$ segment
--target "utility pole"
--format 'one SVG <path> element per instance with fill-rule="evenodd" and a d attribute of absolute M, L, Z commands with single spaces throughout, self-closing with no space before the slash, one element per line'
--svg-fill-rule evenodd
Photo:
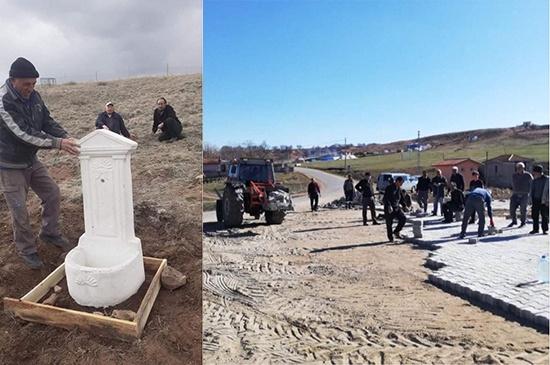
<path fill-rule="evenodd" d="M 486 155 L 484 171 L 485 179 L 485 185 L 487 188 L 489 184 L 488 175 L 488 168 L 487 164 L 488 160 L 488 151 L 486 151 Z"/>
<path fill-rule="evenodd" d="M 418 129 L 417 140 L 417 175 L 420 175 L 420 141 L 419 143 L 420 136 L 420 132 Z"/>
<path fill-rule="evenodd" d="M 166 75 L 168 78 L 169 74 L 169 65 L 167 62 L 166 67 Z"/>
<path fill-rule="evenodd" d="M 344 153 L 345 157 L 344 159 L 345 163 L 344 168 L 346 173 L 347 171 L 347 136 L 345 139 L 344 148 Z"/>

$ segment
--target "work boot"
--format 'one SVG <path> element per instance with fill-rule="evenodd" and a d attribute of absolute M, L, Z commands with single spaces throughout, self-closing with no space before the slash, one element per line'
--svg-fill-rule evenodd
<path fill-rule="evenodd" d="M 543 231 L 543 235 L 548 235 L 548 232 L 547 231 Z"/>
<path fill-rule="evenodd" d="M 185 135 L 181 134 L 180 135 L 179 134 L 177 138 L 176 136 L 177 140 L 180 140 L 184 138 L 184 136 Z"/>
<path fill-rule="evenodd" d="M 514 226 L 518 223 L 516 221 L 512 221 L 507 227 L 509 227 L 509 228 Z"/>
<path fill-rule="evenodd" d="M 374 220 L 373 221 L 373 225 L 380 225 L 380 223 L 378 221 Z"/>
<path fill-rule="evenodd" d="M 37 253 L 34 253 L 26 255 L 21 255 L 22 260 L 23 260 L 28 267 L 34 270 L 37 270 L 43 267 L 44 265 L 40 257 Z"/>
<path fill-rule="evenodd" d="M 460 239 L 464 239 L 465 237 L 465 233 L 460 233 L 459 236 Z"/>
<path fill-rule="evenodd" d="M 52 236 L 41 233 L 40 233 L 39 237 L 42 241 L 46 243 L 54 246 L 66 252 L 69 251 L 75 247 L 76 246 L 70 243 L 69 243 L 67 239 L 61 235 L 57 236 Z"/>
<path fill-rule="evenodd" d="M 367 222 L 363 222 L 364 227 L 365 226 L 368 226 L 368 223 Z"/>
<path fill-rule="evenodd" d="M 399 231 L 393 231 L 394 236 L 400 239 L 402 238 Z"/>
<path fill-rule="evenodd" d="M 527 224 L 525 222 L 521 222 L 521 225 L 520 223 L 519 228 L 521 228 L 525 226 Z"/>
<path fill-rule="evenodd" d="M 528 233 L 530 234 L 538 234 L 539 232 L 539 230 L 533 230 Z"/>

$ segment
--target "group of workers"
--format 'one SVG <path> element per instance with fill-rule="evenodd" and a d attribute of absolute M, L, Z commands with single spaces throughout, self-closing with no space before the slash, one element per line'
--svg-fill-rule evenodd
<path fill-rule="evenodd" d="M 439 210 L 444 218 L 443 222 L 451 223 L 458 212 L 463 212 L 461 228 L 459 237 L 464 239 L 468 224 L 473 224 L 478 216 L 478 237 L 485 236 L 485 206 L 490 226 L 494 227 L 491 192 L 485 188 L 478 171 L 474 170 L 466 191 L 464 176 L 459 172 L 458 167 L 454 166 L 449 181 L 442 174 L 441 170 L 437 169 L 433 178 L 428 177 L 427 171 L 423 171 L 416 186 L 417 202 L 424 213 L 428 213 L 428 199 L 431 191 L 433 195 L 433 208 L 431 212 L 432 216 L 437 216 Z M 518 224 L 516 211 L 520 207 L 519 228 L 526 225 L 527 206 L 531 201 L 533 229 L 528 233 L 533 234 L 540 233 L 540 227 L 543 234 L 548 234 L 549 208 L 549 201 L 548 192 L 549 178 L 545 175 L 542 165 L 535 165 L 532 170 L 532 174 L 526 171 L 524 162 L 520 162 L 515 165 L 516 170 L 512 177 L 513 183 L 509 209 L 512 222 L 507 227 L 512 227 Z M 398 176 L 384 189 L 382 201 L 384 208 L 384 218 L 386 222 L 388 240 L 393 243 L 394 237 L 400 238 L 400 233 L 406 221 L 405 213 L 411 206 L 410 195 L 402 189 L 403 177 Z M 368 225 L 367 215 L 370 211 L 373 226 L 379 224 L 375 209 L 375 194 L 372 184 L 372 178 L 370 173 L 366 172 L 361 180 L 355 185 L 350 174 L 345 181 L 343 187 L 345 198 L 345 208 L 352 208 L 356 190 L 361 194 L 363 225 Z M 312 178 L 308 188 L 312 211 L 317 210 L 320 191 L 319 184 Z M 397 227 L 393 228 L 393 221 L 397 219 Z"/>
<path fill-rule="evenodd" d="M 3 194 L 12 218 L 13 235 L 17 253 L 26 265 L 33 269 L 40 269 L 44 265 L 37 251 L 37 240 L 32 229 L 26 203 L 29 189 L 33 190 L 42 201 L 42 225 L 38 237 L 41 241 L 65 251 L 69 250 L 74 246 L 61 234 L 59 222 L 60 206 L 60 189 L 50 175 L 47 169 L 37 158 L 38 149 L 59 149 L 73 155 L 77 155 L 81 152 L 77 140 L 70 137 L 67 131 L 56 121 L 52 118 L 48 109 L 35 87 L 39 73 L 31 62 L 21 57 L 12 62 L 9 72 L 9 77 L 0 88 L 0 190 Z M 165 98 L 159 98 L 154 112 L 153 133 L 160 129 L 162 133 L 158 140 L 171 140 L 181 138 L 181 124 L 172 108 L 166 102 Z M 97 117 L 96 128 L 102 128 L 131 138 L 122 118 L 114 109 L 114 103 L 108 102 L 105 106 L 105 111 Z"/>

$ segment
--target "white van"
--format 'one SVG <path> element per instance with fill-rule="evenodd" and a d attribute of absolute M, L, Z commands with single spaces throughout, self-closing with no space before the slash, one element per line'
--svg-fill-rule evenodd
<path fill-rule="evenodd" d="M 377 189 L 380 193 L 384 193 L 385 189 L 389 184 L 391 180 L 395 181 L 395 179 L 399 176 L 403 177 L 403 182 L 402 189 L 408 192 L 413 192 L 416 187 L 418 180 L 416 176 L 412 176 L 409 174 L 405 173 L 383 172 L 378 176 L 377 181 Z"/>

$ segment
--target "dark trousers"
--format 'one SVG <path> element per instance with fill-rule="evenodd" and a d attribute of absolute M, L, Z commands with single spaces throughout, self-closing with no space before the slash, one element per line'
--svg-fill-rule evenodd
<path fill-rule="evenodd" d="M 42 212 L 41 233 L 51 236 L 59 236 L 60 234 L 58 218 L 60 213 L 60 191 L 58 186 L 49 174 L 47 169 L 40 161 L 35 161 L 31 167 L 24 169 L 0 169 L 0 189 L 3 193 L 12 217 L 12 224 L 16 249 L 19 255 L 29 255 L 37 252 L 36 240 L 31 225 L 26 203 L 29 189 L 33 190 L 41 200 L 42 208 Z"/>
<path fill-rule="evenodd" d="M 363 224 L 367 224 L 367 211 L 370 210 L 371 214 L 372 221 L 376 223 L 376 218 L 375 203 L 373 197 L 369 198 L 363 197 L 362 202 L 362 212 Z"/>
<path fill-rule="evenodd" d="M 463 208 L 455 203 L 451 201 L 443 204 L 442 209 L 446 224 L 447 223 L 451 223 L 453 220 L 453 213 L 456 212 L 461 211 Z"/>
<path fill-rule="evenodd" d="M 418 203 L 419 205 L 424 211 L 426 214 L 428 207 L 428 200 L 429 190 L 419 190 L 418 193 Z"/>
<path fill-rule="evenodd" d="M 539 228 L 539 216 L 542 216 L 542 232 L 548 232 L 549 214 L 549 206 L 541 204 L 541 200 L 533 200 L 532 205 L 532 213 L 531 211 L 533 222 L 533 230 L 538 232 Z"/>
<path fill-rule="evenodd" d="M 471 196 L 466 199 L 465 210 L 462 223 L 461 232 L 464 236 L 470 218 L 475 211 L 479 217 L 478 228 L 478 235 L 482 235 L 484 233 L 485 223 L 485 203 L 482 197 L 476 196 Z"/>
<path fill-rule="evenodd" d="M 173 138 L 181 138 L 182 128 L 182 126 L 180 122 L 172 118 L 168 118 L 163 122 L 162 133 L 159 137 L 159 141 L 163 141 L 172 139 Z"/>
<path fill-rule="evenodd" d="M 351 208 L 354 198 L 354 191 L 345 191 L 346 208 Z"/>
<path fill-rule="evenodd" d="M 316 211 L 318 210 L 318 206 L 319 196 L 318 194 L 313 194 L 309 195 L 310 199 L 310 204 L 312 212 L 313 211 L 315 210 Z"/>
<path fill-rule="evenodd" d="M 402 229 L 406 223 L 406 219 L 405 215 L 401 209 L 398 209 L 394 211 L 390 209 L 385 209 L 385 214 L 387 233 L 388 238 L 391 242 L 393 239 L 393 233 L 399 233 Z M 398 219 L 398 223 L 395 229 L 396 230 L 392 230 L 393 219 Z"/>

